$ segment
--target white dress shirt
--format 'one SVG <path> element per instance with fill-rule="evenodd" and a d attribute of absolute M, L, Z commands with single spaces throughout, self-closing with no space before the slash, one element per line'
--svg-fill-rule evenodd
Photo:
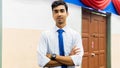
<path fill-rule="evenodd" d="M 59 55 L 59 45 L 58 38 L 58 34 L 57 30 L 60 29 L 56 26 L 51 30 L 47 31 L 43 31 L 41 34 L 40 41 L 37 49 L 38 55 L 38 63 L 40 67 L 44 67 L 50 60 L 47 56 L 46 58 L 46 54 L 51 54 L 55 53 L 55 54 Z M 61 28 L 64 30 L 63 34 L 64 48 L 65 56 L 69 56 L 70 53 L 72 49 L 76 44 L 77 48 L 80 48 L 80 52 L 75 55 L 70 56 L 72 60 L 75 65 L 76 66 L 67 66 L 67 68 L 75 68 L 77 66 L 81 65 L 82 58 L 84 50 L 83 52 L 83 49 L 82 42 L 80 33 L 77 32 L 73 30 L 67 26 L 63 27 L 65 28 Z M 51 68 L 61 68 L 61 66 L 56 66 L 58 67 L 48 67 Z"/>

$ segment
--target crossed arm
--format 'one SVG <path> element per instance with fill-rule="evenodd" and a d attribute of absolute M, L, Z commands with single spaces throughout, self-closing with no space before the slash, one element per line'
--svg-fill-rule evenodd
<path fill-rule="evenodd" d="M 73 66 L 74 64 L 70 56 L 77 54 L 80 50 L 79 48 L 76 48 L 76 46 L 74 47 L 73 48 L 70 53 L 69 56 L 62 56 L 56 55 L 56 60 L 51 60 L 44 66 L 46 67 L 53 66 L 51 67 L 56 66 L 66 65 L 69 66 Z M 49 58 L 51 58 L 51 54 L 49 54 L 45 55 Z"/>

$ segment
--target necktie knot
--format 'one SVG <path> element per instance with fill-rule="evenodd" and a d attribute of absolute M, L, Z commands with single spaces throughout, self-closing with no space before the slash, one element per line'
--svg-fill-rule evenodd
<path fill-rule="evenodd" d="M 61 34 L 65 31 L 62 29 L 60 29 L 56 31 L 60 34 Z"/>

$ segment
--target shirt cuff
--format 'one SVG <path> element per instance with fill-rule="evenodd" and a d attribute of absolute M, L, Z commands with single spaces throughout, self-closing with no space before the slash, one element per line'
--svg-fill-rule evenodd
<path fill-rule="evenodd" d="M 80 66 L 81 65 L 82 57 L 79 55 L 73 55 L 71 56 L 70 56 L 75 66 Z"/>
<path fill-rule="evenodd" d="M 38 59 L 38 63 L 40 67 L 44 67 L 50 60 L 48 57 L 44 56 L 39 56 Z"/>
<path fill-rule="evenodd" d="M 51 60 L 49 59 L 47 59 L 43 61 L 42 60 L 41 64 L 38 64 L 42 67 L 43 67 Z"/>

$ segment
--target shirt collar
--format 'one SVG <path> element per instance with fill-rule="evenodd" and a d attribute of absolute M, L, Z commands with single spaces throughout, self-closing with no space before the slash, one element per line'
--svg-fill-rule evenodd
<path fill-rule="evenodd" d="M 66 33 L 68 27 L 67 25 L 62 28 Z M 56 31 L 60 29 L 60 28 L 56 26 L 55 27 L 55 31 L 58 32 Z"/>

